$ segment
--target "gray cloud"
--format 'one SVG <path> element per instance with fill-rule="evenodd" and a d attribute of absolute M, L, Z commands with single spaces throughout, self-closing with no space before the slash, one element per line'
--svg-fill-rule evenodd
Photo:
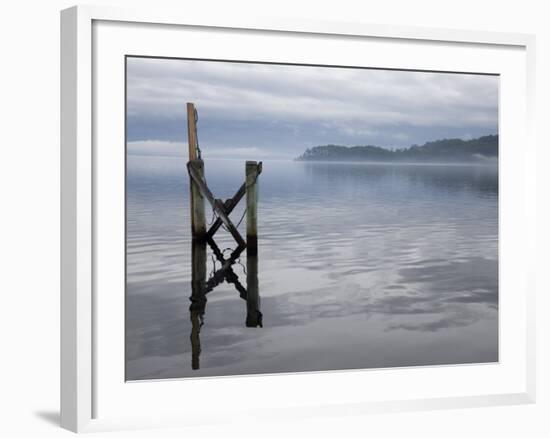
<path fill-rule="evenodd" d="M 298 66 L 161 59 L 128 58 L 127 95 L 128 141 L 158 140 L 181 143 L 186 141 L 186 101 L 196 102 L 199 112 L 199 138 L 203 144 L 215 150 L 256 148 L 269 149 L 269 156 L 297 156 L 307 147 L 326 143 L 349 144 L 376 144 L 388 147 L 400 147 L 444 137 L 472 137 L 496 132 L 498 125 L 498 78 L 493 76 Z"/>

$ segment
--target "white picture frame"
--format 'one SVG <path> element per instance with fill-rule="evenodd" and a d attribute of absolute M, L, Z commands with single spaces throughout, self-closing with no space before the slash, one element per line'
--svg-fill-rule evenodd
<path fill-rule="evenodd" d="M 247 416 L 301 416 L 388 411 L 526 403 L 535 401 L 534 283 L 531 260 L 535 237 L 535 144 L 533 135 L 535 39 L 530 35 L 375 25 L 360 23 L 315 22 L 295 19 L 245 18 L 227 21 L 222 17 L 193 15 L 192 11 L 131 10 L 82 5 L 61 11 L 61 415 L 61 426 L 74 432 L 197 424 L 211 420 L 214 411 L 218 422 L 228 420 L 239 410 L 223 409 L 227 394 L 259 388 L 269 392 L 269 401 L 247 409 Z M 181 32 L 197 32 L 204 36 L 233 31 L 235 42 L 269 37 L 276 49 L 278 39 L 305 39 L 312 49 L 318 38 L 335 41 L 335 45 L 364 44 L 396 46 L 377 61 L 382 67 L 405 68 L 408 61 L 404 47 L 417 48 L 425 70 L 460 71 L 480 71 L 501 74 L 506 82 L 501 99 L 501 137 L 506 153 L 501 165 L 501 190 L 506 201 L 501 208 L 501 237 L 506 243 L 501 250 L 500 280 L 504 289 L 515 290 L 516 296 L 505 291 L 501 312 L 500 340 L 505 356 L 496 366 L 426 367 L 422 368 L 199 379 L 174 382 L 126 383 L 120 380 L 120 336 L 123 331 L 120 309 L 120 242 L 116 226 L 110 228 L 102 206 L 116 206 L 119 198 L 106 192 L 105 187 L 123 185 L 124 169 L 119 167 L 122 111 L 120 65 L 111 66 L 108 61 L 139 50 L 157 51 L 164 46 L 162 56 L 183 56 L 170 42 Z M 167 408 L 183 384 L 194 388 L 206 401 L 215 389 L 220 401 L 207 411 L 200 406 L 191 412 L 188 406 Z M 251 44 L 224 58 L 245 57 L 252 60 L 281 59 Z M 282 394 L 290 388 L 307 388 L 312 393 L 289 403 Z M 193 55 L 208 50 L 230 50 L 223 47 L 208 48 L 208 41 L 197 37 Z M 97 154 L 98 145 L 110 144 L 116 140 L 115 157 Z M 345 65 L 332 48 L 322 54 L 325 63 Z M 367 382 L 372 391 L 369 396 L 355 394 L 350 388 Z M 116 298 L 97 298 L 108 288 Z M 297 62 L 301 53 L 285 52 Z M 514 237 L 511 232 L 521 226 L 521 236 Z M 155 400 L 155 404 L 139 405 L 144 399 Z M 115 254 L 111 261 L 104 258 L 105 251 Z M 113 269 L 112 276 L 103 266 L 108 263 Z M 101 109 L 114 108 L 108 116 Z M 313 60 L 323 65 L 321 55 Z M 100 90 L 109 91 L 109 101 Z M 139 37 L 147 29 L 147 39 Z M 444 385 L 454 379 L 454 387 Z M 120 225 L 119 216 L 111 222 Z"/>

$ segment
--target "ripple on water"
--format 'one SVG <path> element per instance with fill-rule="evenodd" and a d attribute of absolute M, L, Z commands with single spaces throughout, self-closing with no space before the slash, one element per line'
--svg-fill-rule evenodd
<path fill-rule="evenodd" d="M 204 325 L 201 330 L 201 370 L 191 371 L 191 358 L 189 305 L 191 270 L 191 248 L 186 178 L 180 178 L 185 162 L 152 162 L 134 157 L 129 162 L 127 221 L 127 264 L 126 337 L 129 379 L 353 368 L 498 361 L 498 174 L 476 169 L 441 169 L 350 165 L 319 165 L 299 163 L 265 163 L 260 183 L 259 242 L 259 279 L 264 328 L 255 330 L 245 328 L 246 304 L 230 284 L 224 283 L 209 294 Z M 223 180 L 241 174 L 241 162 L 208 163 L 208 173 L 217 194 L 229 190 Z M 222 229 L 217 237 L 221 249 L 232 245 L 231 238 Z M 246 285 L 244 253 L 234 271 Z M 209 250 L 206 272 L 211 273 L 216 265 Z M 236 221 L 242 216 L 242 208 L 231 215 Z M 239 227 L 244 235 L 245 220 Z"/>

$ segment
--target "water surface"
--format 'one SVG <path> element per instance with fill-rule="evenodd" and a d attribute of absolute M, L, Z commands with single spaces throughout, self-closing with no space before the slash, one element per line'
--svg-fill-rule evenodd
<path fill-rule="evenodd" d="M 191 289 L 191 243 L 189 213 L 189 189 L 184 157 L 127 156 L 127 253 L 126 352 L 127 380 L 385 367 L 491 362 L 498 361 L 498 176 L 496 166 L 462 165 L 416 165 L 321 163 L 265 161 L 260 179 L 258 276 L 263 328 L 245 328 L 246 303 L 232 284 L 222 283 L 209 293 L 200 336 L 200 369 L 192 370 L 190 301 Z M 244 179 L 244 161 L 206 159 L 206 180 L 217 198 L 231 198 Z M 220 229 L 215 242 L 226 255 L 235 247 L 231 235 Z M 232 267 L 242 284 L 246 287 L 246 253 Z M 207 258 L 207 276 L 221 267 L 209 248 Z M 243 215 L 243 203 L 230 216 L 236 224 Z M 238 228 L 245 235 L 245 220 Z"/>

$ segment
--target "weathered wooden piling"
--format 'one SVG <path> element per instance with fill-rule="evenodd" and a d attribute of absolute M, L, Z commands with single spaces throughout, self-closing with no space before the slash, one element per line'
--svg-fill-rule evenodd
<path fill-rule="evenodd" d="M 206 227 L 205 204 L 205 200 L 201 192 L 198 184 L 190 177 L 191 195 L 191 212 L 192 234 L 194 240 L 203 240 L 206 236 L 207 232 Z M 190 162 L 201 181 L 204 181 L 204 164 L 202 160 L 197 159 Z"/>
<path fill-rule="evenodd" d="M 192 235 L 194 240 L 206 238 L 206 225 L 205 206 L 204 199 L 196 182 L 190 176 L 190 195 Z M 187 103 L 188 135 L 188 140 L 189 162 L 194 164 L 194 168 L 201 180 L 204 181 L 204 164 L 199 154 L 196 125 L 196 110 L 193 103 Z"/>
<path fill-rule="evenodd" d="M 258 188 L 257 186 L 258 176 L 261 172 L 262 162 L 258 163 L 255 161 L 247 161 L 245 166 L 246 180 L 246 212 L 247 255 L 256 255 L 257 253 L 258 230 L 257 223 Z"/>
<path fill-rule="evenodd" d="M 196 123 L 197 123 L 197 114 L 196 109 L 194 104 L 188 101 L 187 106 L 187 114 L 188 136 L 189 160 L 200 158 L 198 155 L 198 143 Z"/>
<path fill-rule="evenodd" d="M 192 370 L 200 369 L 200 331 L 203 323 L 207 300 L 206 295 L 224 281 L 234 285 L 241 298 L 246 299 L 247 305 L 246 327 L 262 327 L 262 314 L 260 310 L 260 303 L 258 273 L 258 234 L 257 215 L 258 193 L 258 177 L 262 170 L 262 162 L 247 161 L 245 169 L 245 181 L 233 197 L 223 201 L 215 197 L 208 186 L 204 174 L 204 163 L 201 158 L 196 129 L 197 113 L 193 103 L 187 103 L 189 159 L 187 166 L 190 179 L 190 196 L 192 235 L 192 288 L 190 314 L 192 326 L 190 338 L 192 347 Z M 237 243 L 237 247 L 227 260 L 212 237 L 221 226 L 230 233 Z M 246 242 L 228 216 L 246 193 Z M 247 249 L 247 288 L 241 284 L 237 275 L 232 268 L 245 248 Z M 222 266 L 206 281 L 207 242 L 210 245 L 214 254 Z M 211 206 L 216 219 L 208 231 L 206 227 L 205 199 Z"/>
<path fill-rule="evenodd" d="M 247 294 L 246 298 L 247 304 L 247 308 L 246 327 L 255 327 L 262 326 L 262 314 L 260 310 L 259 285 L 258 276 L 258 234 L 257 217 L 258 195 L 258 177 L 262 169 L 262 164 L 255 161 L 247 161 L 245 169 L 246 177 L 246 215 L 247 221 L 246 225 L 247 265 Z"/>

